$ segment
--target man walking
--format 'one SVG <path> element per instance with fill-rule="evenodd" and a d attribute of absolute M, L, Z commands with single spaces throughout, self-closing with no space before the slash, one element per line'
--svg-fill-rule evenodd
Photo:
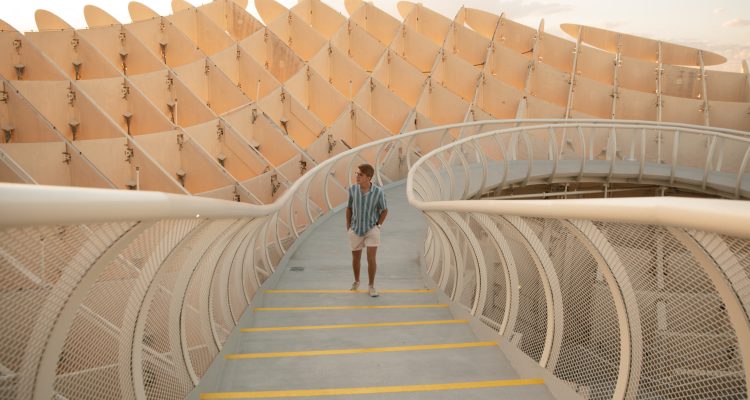
<path fill-rule="evenodd" d="M 370 164 L 361 164 L 356 173 L 356 183 L 349 188 L 349 194 L 346 212 L 346 224 L 352 251 L 352 263 L 354 278 L 351 290 L 357 290 L 360 283 L 360 263 L 363 246 L 367 248 L 368 275 L 369 281 L 369 295 L 376 298 L 379 294 L 374 285 L 375 276 L 377 267 L 376 262 L 377 249 L 380 244 L 381 227 L 387 215 L 387 208 L 385 196 L 382 188 L 373 185 L 371 181 L 375 171 Z"/>

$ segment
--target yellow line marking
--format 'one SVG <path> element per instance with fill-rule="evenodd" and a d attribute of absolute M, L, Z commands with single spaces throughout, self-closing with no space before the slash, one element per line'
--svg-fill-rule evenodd
<path fill-rule="evenodd" d="M 395 386 L 319 389 L 271 391 L 241 392 L 226 392 L 202 393 L 199 398 L 208 400 L 213 399 L 242 399 L 267 398 L 322 396 L 394 393 L 449 390 L 472 389 L 502 387 L 532 385 L 538 385 L 544 383 L 543 379 L 517 379 L 515 380 L 502 380 L 435 384 Z"/>
<path fill-rule="evenodd" d="M 327 294 L 350 293 L 369 293 L 365 290 L 354 290 L 356 291 L 348 290 L 265 290 L 264 293 L 273 293 L 277 294 L 284 293 L 286 294 L 295 293 L 299 294 L 304 293 L 323 293 Z M 431 289 L 410 289 L 406 290 L 379 290 L 380 293 L 428 293 L 434 291 Z"/>
<path fill-rule="evenodd" d="M 413 305 L 398 305 L 376 306 L 330 306 L 308 307 L 265 307 L 255 308 L 255 311 L 301 311 L 324 310 L 339 310 L 362 309 L 397 309 L 420 308 L 447 308 L 448 304 L 417 304 Z"/>
<path fill-rule="evenodd" d="M 390 347 L 370 348 L 362 348 L 308 351 L 288 352 L 253 353 L 235 354 L 226 355 L 225 359 L 229 360 L 250 359 L 266 358 L 289 357 L 300 357 L 330 355 L 390 352 L 429 350 L 471 348 L 496 346 L 497 342 L 469 342 L 465 343 L 455 343 Z"/>
<path fill-rule="evenodd" d="M 276 331 L 299 330 L 339 329 L 346 328 L 386 327 L 401 326 L 429 325 L 442 324 L 463 324 L 467 323 L 467 320 L 432 320 L 430 321 L 419 321 L 397 322 L 376 323 L 356 324 L 315 325 L 307 326 L 266 327 L 252 328 L 242 328 L 240 332 L 255 332 Z"/>

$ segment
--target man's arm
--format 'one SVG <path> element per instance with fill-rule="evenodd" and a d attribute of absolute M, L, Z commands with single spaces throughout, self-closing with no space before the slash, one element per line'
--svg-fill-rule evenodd
<path fill-rule="evenodd" d="M 384 209 L 380 214 L 377 224 L 379 226 L 381 226 L 387 217 L 388 211 L 387 209 Z"/>
<path fill-rule="evenodd" d="M 347 231 L 350 229 L 351 225 L 352 209 L 349 207 L 347 207 L 346 210 L 346 227 Z"/>

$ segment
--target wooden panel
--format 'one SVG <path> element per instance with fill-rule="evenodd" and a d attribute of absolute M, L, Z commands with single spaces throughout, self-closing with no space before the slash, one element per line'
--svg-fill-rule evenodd
<path fill-rule="evenodd" d="M 729 102 L 750 102 L 750 82 L 747 74 L 736 73 L 721 71 L 706 70 L 705 72 L 707 77 L 706 80 L 708 96 L 708 100 L 713 100 Z"/>
<path fill-rule="evenodd" d="M 372 76 L 398 95 L 406 103 L 413 107 L 417 102 L 422 92 L 426 78 L 417 68 L 390 50 L 388 50 L 389 53 L 383 58 L 376 68 Z"/>
<path fill-rule="evenodd" d="M 658 67 L 656 63 L 642 61 L 634 58 L 622 57 L 621 66 L 618 72 L 618 79 L 620 83 L 620 87 L 650 93 L 655 93 L 656 89 L 657 74 L 656 71 Z"/>
<path fill-rule="evenodd" d="M 616 119 L 655 121 L 657 117 L 656 105 L 657 103 L 657 97 L 655 94 L 632 90 L 624 88 L 618 89 L 619 95 L 616 104 Z"/>
<path fill-rule="evenodd" d="M 242 91 L 226 77 L 226 76 L 209 58 L 183 67 L 175 68 L 175 70 L 181 77 L 183 82 L 190 87 L 191 91 L 197 95 L 201 96 L 201 100 L 209 106 L 214 113 L 220 114 L 250 102 L 250 99 L 244 95 Z"/>
<path fill-rule="evenodd" d="M 561 71 L 567 72 L 571 71 L 573 64 L 573 60 L 575 52 L 575 43 L 544 32 L 539 43 L 538 56 L 538 61 L 553 67 Z"/>
<path fill-rule="evenodd" d="M 297 151 L 289 141 L 284 137 L 279 128 L 274 126 L 269 118 L 262 115 L 261 109 L 255 112 L 256 117 L 253 121 L 253 115 L 254 105 L 249 105 L 229 113 L 224 116 L 225 121 L 244 138 L 246 142 L 257 149 L 266 158 L 274 165 L 281 165 L 292 157 L 297 154 Z"/>
<path fill-rule="evenodd" d="M 699 78 L 700 74 L 700 70 L 696 68 L 681 67 L 668 65 L 663 66 L 664 71 L 661 82 L 662 93 L 665 95 L 696 99 L 701 98 L 703 89 L 702 81 Z"/>
<path fill-rule="evenodd" d="M 25 35 L 28 39 L 51 59 L 72 79 L 76 79 L 76 74 L 73 63 L 80 62 L 79 79 L 93 79 L 119 76 L 120 72 L 110 63 L 90 44 L 73 30 L 64 31 L 30 32 Z"/>
<path fill-rule="evenodd" d="M 523 92 L 499 80 L 488 76 L 484 80 L 481 86 L 477 100 L 477 105 L 483 110 L 491 113 L 494 118 L 501 119 L 510 119 L 515 118 L 518 107 L 519 100 L 523 97 Z"/>
<path fill-rule="evenodd" d="M 404 24 L 408 27 L 419 33 L 436 45 L 442 47 L 451 24 L 451 20 L 440 14 L 425 7 L 421 4 L 411 3 L 415 6 L 404 20 Z M 401 3 L 407 3 L 402 1 Z"/>
<path fill-rule="evenodd" d="M 572 111 L 581 112 L 594 117 L 604 119 L 610 119 L 612 115 L 613 90 L 612 86 L 606 85 L 596 81 L 581 76 L 576 79 L 572 101 Z"/>
<path fill-rule="evenodd" d="M 19 93 L 11 86 L 10 82 L 4 81 L 0 81 L 4 84 L 8 99 L 5 106 L 0 107 L 0 126 L 3 130 L 0 134 L 0 142 L 6 143 L 6 129 L 12 129 L 10 143 L 54 142 L 62 141 L 62 135 L 54 131 L 52 125 Z"/>
<path fill-rule="evenodd" d="M 277 19 L 267 27 L 278 36 L 281 41 L 285 43 L 303 60 L 309 60 L 322 48 L 326 41 L 321 35 L 304 22 L 305 21 L 293 13 L 289 12 L 286 19 L 282 18 Z"/>
<path fill-rule="evenodd" d="M 350 57 L 366 71 L 371 73 L 386 49 L 382 44 L 357 25 L 352 24 L 350 29 L 342 29 L 332 38 L 331 42 Z"/>
<path fill-rule="evenodd" d="M 310 112 L 296 99 L 290 93 L 284 92 L 283 101 L 281 99 L 281 89 L 273 92 L 265 98 L 261 100 L 260 107 L 282 130 L 286 132 L 291 139 L 301 147 L 305 148 L 315 140 L 325 125 L 314 115 Z M 285 131 L 283 121 L 287 121 Z"/>
<path fill-rule="evenodd" d="M 130 134 L 135 135 L 164 131 L 171 128 L 171 124 L 167 117 L 152 105 L 136 86 L 130 84 L 125 78 L 112 78 L 93 81 L 81 81 L 78 86 L 97 103 L 99 107 L 109 115 L 111 119 L 117 123 L 122 131 L 127 132 L 129 128 L 123 114 L 130 113 Z M 127 96 L 123 96 L 123 90 L 127 90 Z"/>
<path fill-rule="evenodd" d="M 367 32 L 384 46 L 388 46 L 394 38 L 401 23 L 401 22 L 389 14 L 383 11 L 371 3 L 367 2 L 361 7 L 356 10 L 351 16 L 350 21 L 354 22 L 359 27 Z M 347 29 L 353 29 L 352 26 Z"/>
<path fill-rule="evenodd" d="M 303 67 L 303 62 L 291 49 L 274 34 L 269 30 L 264 29 L 255 33 L 240 43 L 240 44 L 254 59 L 274 76 L 278 81 L 283 82 L 287 80 Z"/>
<path fill-rule="evenodd" d="M 310 64 L 321 76 L 329 81 L 339 93 L 351 100 L 367 79 L 368 75 L 356 62 L 341 51 L 336 46 L 331 46 L 329 51 L 320 52 L 318 56 L 313 59 Z"/>
<path fill-rule="evenodd" d="M 93 29 L 83 30 L 79 30 L 78 33 L 95 47 L 112 65 L 125 74 L 135 75 L 148 72 L 152 72 L 163 68 L 165 66 L 158 57 L 147 48 L 144 45 L 139 39 L 128 34 L 128 31 L 122 25 L 115 25 Z M 123 51 L 126 53 L 125 68 L 123 68 L 123 60 L 121 55 Z"/>
<path fill-rule="evenodd" d="M 30 103 L 65 136 L 72 140 L 73 136 L 69 122 L 76 120 L 79 124 L 77 130 L 77 140 L 120 137 L 125 134 L 84 92 L 74 90 L 75 100 L 72 105 L 68 103 L 69 89 L 70 83 L 61 81 L 56 82 L 48 81 L 38 81 L 34 82 L 18 81 L 14 85 Z"/>
<path fill-rule="evenodd" d="M 227 76 L 244 94 L 249 99 L 256 101 L 282 85 L 271 73 L 262 66 L 242 47 L 231 47 L 220 53 L 212 57 L 212 61 L 221 69 L 221 73 Z M 238 49 L 240 55 L 238 59 L 237 54 Z"/>
<path fill-rule="evenodd" d="M 25 37 L 19 33 L 14 31 L 0 31 L 0 76 L 10 79 L 39 80 L 60 80 L 67 79 L 66 75 L 50 60 L 46 57 L 30 42 Z M 23 64 L 23 74 L 19 77 L 15 67 Z M 20 47 L 16 50 L 14 43 L 20 44 Z"/>
<path fill-rule="evenodd" d="M 529 96 L 527 102 L 525 118 L 564 118 L 565 112 L 565 108 L 556 104 L 551 103 L 537 97 Z"/>
<path fill-rule="evenodd" d="M 497 15 L 485 11 L 472 8 L 464 8 L 464 12 L 463 19 L 464 23 L 484 37 L 490 40 L 493 36 L 499 19 Z"/>
<path fill-rule="evenodd" d="M 233 39 L 222 29 L 204 14 L 195 8 L 191 8 L 176 12 L 167 18 L 170 22 L 189 38 L 198 48 L 208 55 L 214 54 L 226 48 L 234 43 Z"/>
<path fill-rule="evenodd" d="M 499 79 L 508 84 L 520 90 L 524 90 L 525 83 L 528 71 L 528 67 L 530 60 L 527 56 L 522 55 L 510 48 L 496 44 L 492 53 L 489 58 L 488 72 L 495 78 Z"/>
<path fill-rule="evenodd" d="M 395 94 L 377 81 L 373 80 L 373 84 L 370 86 L 371 90 L 367 90 L 367 86 L 356 96 L 355 101 L 360 107 L 369 113 L 392 133 L 395 134 L 400 132 L 405 119 L 409 114 L 411 108 L 405 103 Z"/>
<path fill-rule="evenodd" d="M 705 118 L 704 113 L 702 110 L 704 106 L 703 100 L 695 99 L 691 99 L 669 96 L 662 96 L 663 103 L 662 120 L 666 122 L 675 122 L 699 125 L 703 125 Z"/>
<path fill-rule="evenodd" d="M 710 126 L 733 129 L 744 131 L 750 131 L 750 102 L 741 103 L 736 102 L 709 101 L 710 119 Z"/>
<path fill-rule="evenodd" d="M 481 35 L 461 25 L 454 25 L 448 34 L 445 46 L 446 52 L 450 52 L 459 56 L 470 64 L 479 69 L 483 68 L 487 53 L 487 51 L 490 41 Z"/>
<path fill-rule="evenodd" d="M 281 4 L 274 0 L 255 0 L 255 6 L 258 13 L 261 17 L 263 21 L 266 25 L 270 25 L 272 21 L 278 18 L 281 18 L 283 14 L 287 14 L 288 9 Z"/>
<path fill-rule="evenodd" d="M 71 30 L 74 28 L 61 18 L 53 13 L 49 11 L 41 9 L 35 10 L 35 20 L 39 31 L 48 31 L 67 30 Z"/>
<path fill-rule="evenodd" d="M 114 183 L 117 188 L 126 189 L 129 181 L 134 178 L 134 167 L 126 161 L 127 138 L 123 138 L 82 140 L 76 142 L 76 145 L 89 160 L 95 165 L 98 170 Z M 141 174 L 141 183 L 148 179 L 146 174 Z M 62 159 L 55 157 L 55 161 Z M 143 165 L 138 163 L 134 163 L 134 165 Z"/>
<path fill-rule="evenodd" d="M 569 88 L 569 81 L 570 77 L 569 73 L 563 72 L 552 67 L 542 64 L 537 64 L 533 72 L 530 87 L 530 94 L 563 107 L 566 107 Z"/>
<path fill-rule="evenodd" d="M 470 64 L 461 58 L 456 56 L 449 55 L 445 57 L 441 57 L 433 73 L 433 80 L 442 84 L 453 92 L 461 97 L 468 102 L 472 102 L 476 91 L 477 83 L 481 71 L 475 68 Z"/>
<path fill-rule="evenodd" d="M 658 58 L 659 45 L 661 45 L 662 63 L 673 65 L 689 65 L 696 66 L 700 65 L 698 55 L 699 49 L 632 35 L 594 27 L 571 24 L 562 24 L 561 29 L 576 38 L 580 27 L 582 27 L 583 42 L 612 53 L 616 53 L 618 46 L 623 55 L 629 57 L 650 62 L 656 62 Z M 726 62 L 726 58 L 715 53 L 703 51 L 705 65 L 714 65 Z"/>
<path fill-rule="evenodd" d="M 263 24 L 233 1 L 216 1 L 198 7 L 200 11 L 204 14 L 220 27 L 227 32 L 234 41 L 241 41 L 257 31 L 263 28 Z"/>
<path fill-rule="evenodd" d="M 500 24 L 498 32 L 495 36 L 495 42 L 499 44 L 514 50 L 519 53 L 526 54 L 529 58 L 536 38 L 536 29 L 531 28 L 521 24 L 517 23 L 506 18 L 501 18 Z"/>
<path fill-rule="evenodd" d="M 59 141 L 58 142 L 38 143 L 20 143 L 2 144 L 2 150 L 7 154 L 31 176 L 37 184 L 71 186 L 69 165 L 63 162 L 64 158 L 63 154 L 66 150 L 65 142 Z"/>
<path fill-rule="evenodd" d="M 245 180 L 257 175 L 263 171 L 267 165 L 255 152 L 251 150 L 247 142 L 232 129 L 231 125 L 225 125 L 216 120 L 209 122 L 186 129 L 185 132 L 206 150 L 213 158 L 217 160 L 222 157 L 224 161 L 224 168 L 234 177 L 239 180 Z M 221 127 L 221 134 L 219 134 L 219 127 Z"/>
<path fill-rule="evenodd" d="M 130 1 L 128 4 L 128 10 L 133 22 L 140 21 L 152 19 L 159 18 L 158 14 L 150 8 L 139 2 L 135 1 Z"/>
<path fill-rule="evenodd" d="M 97 27 L 105 27 L 113 25 L 120 25 L 119 21 L 102 9 L 93 5 L 85 5 L 83 9 L 85 19 L 87 24 L 90 28 Z"/>
<path fill-rule="evenodd" d="M 438 84 L 433 84 L 431 89 L 426 87 L 422 97 L 417 105 L 417 110 L 422 114 L 426 116 L 437 125 L 449 124 L 454 123 L 463 122 L 470 104 Z"/>
<path fill-rule="evenodd" d="M 581 76 L 609 85 L 613 85 L 614 75 L 614 64 L 615 56 L 611 54 L 598 49 L 582 45 L 579 51 L 577 63 L 577 73 Z"/>
<path fill-rule="evenodd" d="M 301 18 L 327 40 L 331 38 L 347 20 L 342 15 L 329 6 L 319 0 L 302 0 L 290 10 Z"/>
<path fill-rule="evenodd" d="M 327 126 L 337 119 L 347 104 L 347 100 L 332 87 L 331 85 L 312 69 L 308 67 L 308 69 L 301 71 L 293 78 L 289 81 L 287 86 L 290 93 L 319 118 L 322 123 Z"/>
<path fill-rule="evenodd" d="M 126 25 L 125 26 L 128 32 L 139 39 L 156 57 L 172 67 L 191 63 L 206 56 L 204 55 L 186 35 L 165 19 L 151 19 Z M 162 57 L 161 43 L 166 44 L 165 51 L 165 61 Z M 162 32 L 161 25 L 163 21 L 164 27 Z"/>
<path fill-rule="evenodd" d="M 439 47 L 422 35 L 410 28 L 404 26 L 402 32 L 397 35 L 390 48 L 413 65 L 424 74 L 429 74 L 431 70 L 439 50 Z"/>

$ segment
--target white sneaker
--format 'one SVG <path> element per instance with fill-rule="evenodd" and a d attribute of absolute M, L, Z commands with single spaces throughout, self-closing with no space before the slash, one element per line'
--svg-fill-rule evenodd
<path fill-rule="evenodd" d="M 358 288 L 360 283 L 356 281 L 355 280 L 352 285 L 350 290 L 352 291 L 356 291 Z"/>
<path fill-rule="evenodd" d="M 372 286 L 370 286 L 369 289 L 369 295 L 372 297 L 378 297 L 379 295 L 379 294 L 376 289 Z"/>

